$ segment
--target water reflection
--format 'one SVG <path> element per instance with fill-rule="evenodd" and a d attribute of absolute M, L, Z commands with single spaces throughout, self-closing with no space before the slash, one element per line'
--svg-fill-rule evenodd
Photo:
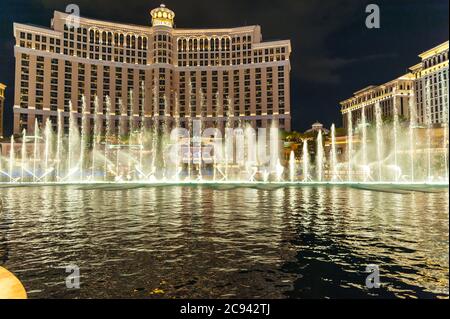
<path fill-rule="evenodd" d="M 26 286 L 30 297 L 85 297 L 190 298 L 235 297 L 249 298 L 380 297 L 448 297 L 448 193 L 429 193 L 413 192 L 406 194 L 387 193 L 336 186 L 312 186 L 263 189 L 239 187 L 222 189 L 204 186 L 92 189 L 61 187 L 4 188 L 0 190 L 3 207 L 0 217 L 0 264 L 17 273 Z M 74 263 L 81 268 L 82 290 L 66 290 L 64 266 Z M 370 290 L 365 287 L 365 267 L 369 264 L 379 264 L 383 284 L 380 289 Z"/>

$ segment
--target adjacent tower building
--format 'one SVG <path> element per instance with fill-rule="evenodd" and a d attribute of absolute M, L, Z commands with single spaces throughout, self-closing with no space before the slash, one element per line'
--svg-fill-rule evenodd
<path fill-rule="evenodd" d="M 69 121 L 69 113 L 74 113 L 80 122 L 82 111 L 88 115 L 92 127 L 94 111 L 103 116 L 104 120 L 100 125 L 105 129 L 105 116 L 113 116 L 113 130 L 118 130 L 119 123 L 126 123 L 125 132 L 134 124 L 138 126 L 144 121 L 164 120 L 169 122 L 177 119 L 181 126 L 187 126 L 191 119 L 203 119 L 204 127 L 215 126 L 223 127 L 227 117 L 234 123 L 248 123 L 255 127 L 267 127 L 274 123 L 281 128 L 289 131 L 291 127 L 290 100 L 290 60 L 291 46 L 289 40 L 268 42 L 262 42 L 260 26 L 216 29 L 178 29 L 174 27 L 175 13 L 162 5 L 150 12 L 153 26 L 137 26 L 80 18 L 77 26 L 73 25 L 73 20 L 67 13 L 55 12 L 50 29 L 17 23 L 14 24 L 16 71 L 14 109 L 14 134 L 24 129 L 31 133 L 36 119 L 39 124 L 49 119 L 56 126 L 59 111 L 67 129 Z M 129 121 L 119 121 L 119 117 L 128 117 Z"/>
<path fill-rule="evenodd" d="M 449 42 L 448 41 L 420 54 L 421 62 L 409 68 L 410 72 L 400 77 L 381 85 L 375 86 L 371 86 L 354 93 L 352 97 L 341 102 L 340 103 L 344 126 L 347 128 L 350 118 L 353 125 L 361 121 L 362 116 L 362 112 L 364 112 L 367 122 L 375 121 L 375 104 L 379 103 L 382 118 L 392 118 L 395 110 L 399 116 L 409 120 L 412 115 L 418 125 L 438 125 L 444 123 L 448 123 L 449 104 L 448 99 Z"/>
<path fill-rule="evenodd" d="M 439 124 L 444 122 L 448 122 L 448 105 L 449 65 L 449 43 L 448 41 L 420 54 L 421 62 L 409 69 L 414 77 L 414 87 L 415 103 L 417 106 L 417 114 L 419 123 L 424 123 Z"/>

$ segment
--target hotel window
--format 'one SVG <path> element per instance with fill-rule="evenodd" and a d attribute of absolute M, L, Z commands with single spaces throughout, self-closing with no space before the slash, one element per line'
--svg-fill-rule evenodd
<path fill-rule="evenodd" d="M 53 111 L 57 110 L 58 104 L 57 100 L 58 92 L 58 60 L 56 59 L 51 59 L 51 64 L 50 85 L 50 93 L 51 97 L 50 102 L 50 109 Z"/>
<path fill-rule="evenodd" d="M 36 109 L 42 109 L 43 107 L 43 93 L 44 71 L 44 57 L 40 56 L 37 56 L 36 61 L 36 74 L 35 101 L 35 105 Z"/>
<path fill-rule="evenodd" d="M 69 106 L 69 101 L 71 100 L 72 86 L 72 81 L 71 77 L 72 69 L 72 63 L 69 61 L 65 61 L 65 72 L 64 77 L 65 75 L 64 90 L 64 109 L 65 113 L 70 111 Z"/>

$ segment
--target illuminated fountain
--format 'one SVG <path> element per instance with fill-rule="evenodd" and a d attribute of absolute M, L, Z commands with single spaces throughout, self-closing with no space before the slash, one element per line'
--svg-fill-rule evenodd
<path fill-rule="evenodd" d="M 316 148 L 317 146 L 316 166 L 317 175 L 316 177 L 318 182 L 322 182 L 323 178 L 324 157 L 323 141 L 322 136 L 322 132 L 321 129 L 318 133 L 317 139 L 316 141 L 317 143 Z"/>
<path fill-rule="evenodd" d="M 302 182 L 307 182 L 311 180 L 310 176 L 309 167 L 309 159 L 308 140 L 306 139 L 303 140 L 302 157 L 302 162 L 303 178 Z"/>
<path fill-rule="evenodd" d="M 448 108 L 444 109 L 443 140 L 436 142 L 434 136 L 432 146 L 432 127 L 429 104 L 425 108 L 425 127 L 418 126 L 415 108 L 409 105 L 410 119 L 409 125 L 402 125 L 395 102 L 393 123 L 383 121 L 380 103 L 374 104 L 375 122 L 368 124 L 364 107 L 359 121 L 355 122 L 349 112 L 345 149 L 341 148 L 342 142 L 337 143 L 336 126 L 332 125 L 330 134 L 319 129 L 315 138 L 303 138 L 298 160 L 292 149 L 285 160 L 282 156 L 282 145 L 278 128 L 273 124 L 267 129 L 254 129 L 251 125 L 236 119 L 231 101 L 227 99 L 226 110 L 216 94 L 215 105 L 218 114 L 227 116 L 215 122 L 215 127 L 208 127 L 198 118 L 189 118 L 182 122 L 178 98 L 175 94 L 172 118 L 168 102 L 154 93 L 153 117 L 141 117 L 127 112 L 133 103 L 134 96 L 131 90 L 126 104 L 119 100 L 120 115 L 113 114 L 110 97 L 106 96 L 104 100 L 104 111 L 100 109 L 98 97 L 93 100 L 93 115 L 82 96 L 82 113 L 69 112 L 69 123 L 64 123 L 62 111 L 57 112 L 57 123 L 52 123 L 49 118 L 41 125 L 36 121 L 31 135 L 23 131 L 22 136 L 11 137 L 8 151 L 0 157 L 0 180 L 1 184 L 80 183 L 280 183 L 287 184 L 322 183 L 448 183 Z M 206 102 L 201 94 L 201 109 L 205 108 Z M 442 145 L 436 150 L 431 150 L 434 144 Z M 143 98 L 144 87 L 138 98 Z M 309 148 L 315 148 L 313 157 Z"/>
<path fill-rule="evenodd" d="M 330 157 L 331 165 L 330 169 L 331 173 L 331 181 L 334 182 L 338 181 L 338 162 L 337 158 L 336 141 L 336 137 L 335 124 L 332 124 L 331 129 L 331 142 Z"/>

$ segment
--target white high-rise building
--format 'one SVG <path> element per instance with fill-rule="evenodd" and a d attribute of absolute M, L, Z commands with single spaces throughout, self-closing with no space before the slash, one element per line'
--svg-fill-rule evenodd
<path fill-rule="evenodd" d="M 14 114 L 14 133 L 19 133 L 24 129 L 33 132 L 35 120 L 42 124 L 48 117 L 56 127 L 58 111 L 61 112 L 65 127 L 68 128 L 69 114 L 75 113 L 81 123 L 82 99 L 84 95 L 87 107 L 84 111 L 89 114 L 91 127 L 95 111 L 104 116 L 100 125 L 104 130 L 106 113 L 106 97 L 110 96 L 111 106 L 108 116 L 113 117 L 112 126 L 115 131 L 122 122 L 122 132 L 127 132 L 129 123 L 135 123 L 137 128 L 142 121 L 164 120 L 168 123 L 178 117 L 181 125 L 185 126 L 192 119 L 202 119 L 205 126 L 223 126 L 227 118 L 257 127 L 269 126 L 274 122 L 281 128 L 289 131 L 291 127 L 290 100 L 290 60 L 291 46 L 289 40 L 262 42 L 261 28 L 257 25 L 234 28 L 210 29 L 179 29 L 174 27 L 175 13 L 163 5 L 151 11 L 152 26 L 140 26 L 81 18 L 77 27 L 70 25 L 72 21 L 67 13 L 55 12 L 50 28 L 14 23 L 16 68 Z M 94 105 L 96 95 L 99 101 L 97 111 Z M 133 117 L 129 120 L 119 121 L 119 117 Z"/>
<path fill-rule="evenodd" d="M 374 107 L 377 102 L 379 103 L 383 117 L 392 117 L 394 113 L 394 105 L 397 109 L 398 115 L 409 120 L 411 113 L 416 115 L 417 124 L 422 125 L 448 123 L 448 114 L 449 102 L 448 97 L 449 71 L 449 61 L 448 56 L 449 46 L 449 42 L 447 41 L 431 49 L 420 54 L 421 62 L 411 67 L 410 72 L 400 77 L 381 85 L 375 86 L 371 86 L 354 93 L 352 97 L 340 103 L 344 126 L 347 128 L 348 124 L 348 119 L 351 118 L 354 125 L 361 120 L 361 113 L 364 109 L 367 121 L 375 121 L 375 112 Z M 415 108 L 414 112 L 410 112 L 410 105 Z M 352 113 L 350 117 L 348 115 L 349 111 Z"/>

